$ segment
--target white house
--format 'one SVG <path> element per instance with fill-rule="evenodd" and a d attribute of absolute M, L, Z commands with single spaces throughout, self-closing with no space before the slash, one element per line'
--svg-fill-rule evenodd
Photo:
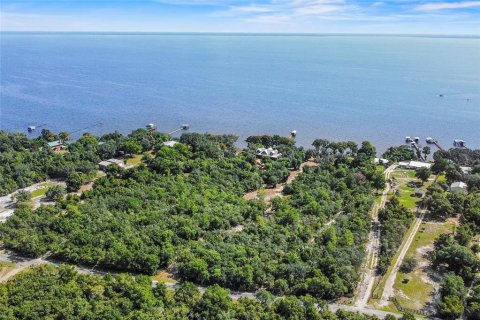
<path fill-rule="evenodd" d="M 380 158 L 374 158 L 374 164 L 380 164 L 385 165 L 389 163 L 389 160 L 388 159 Z"/>
<path fill-rule="evenodd" d="M 268 157 L 272 159 L 278 159 L 282 154 L 278 152 L 278 150 L 271 148 L 258 148 L 255 153 L 257 156 L 262 157 Z"/>
<path fill-rule="evenodd" d="M 414 170 L 422 168 L 431 168 L 432 164 L 432 163 L 416 161 L 411 160 L 413 161 L 405 161 L 399 162 L 399 166 L 405 169 L 414 169 Z"/>
<path fill-rule="evenodd" d="M 171 140 L 172 141 L 167 141 L 163 143 L 163 146 L 173 147 L 179 142 L 175 141 Z"/>
<path fill-rule="evenodd" d="M 101 161 L 98 165 L 100 170 L 101 170 L 105 171 L 108 166 L 112 165 L 112 163 L 108 161 Z"/>
<path fill-rule="evenodd" d="M 98 165 L 100 170 L 101 170 L 105 171 L 107 167 L 113 164 L 117 164 L 119 166 L 123 168 L 125 168 L 125 164 L 123 160 L 113 158 L 103 161 L 101 161 Z"/>
<path fill-rule="evenodd" d="M 468 187 L 466 183 L 462 182 L 455 182 L 451 184 L 450 188 L 450 192 L 456 193 L 461 192 L 467 192 L 467 187 Z"/>
<path fill-rule="evenodd" d="M 472 170 L 472 168 L 471 167 L 461 166 L 460 168 L 464 174 L 470 174 Z"/>

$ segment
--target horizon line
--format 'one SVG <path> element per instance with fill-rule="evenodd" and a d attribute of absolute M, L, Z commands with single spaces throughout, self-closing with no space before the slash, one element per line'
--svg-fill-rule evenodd
<path fill-rule="evenodd" d="M 227 32 L 218 31 L 220 32 L 183 31 L 60 31 L 30 31 L 8 30 L 1 30 L 0 34 L 78 34 L 80 35 L 95 34 L 116 35 L 114 34 L 129 35 L 228 35 L 236 35 L 240 36 L 244 35 L 251 36 L 383 36 L 416 37 L 459 37 L 480 38 L 480 34 L 449 34 L 427 33 L 367 33 L 329 32 Z"/>

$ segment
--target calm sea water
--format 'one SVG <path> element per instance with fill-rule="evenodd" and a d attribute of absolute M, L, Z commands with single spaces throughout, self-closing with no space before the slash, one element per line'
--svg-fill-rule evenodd
<path fill-rule="evenodd" d="M 298 130 L 298 143 L 308 145 L 317 137 L 339 140 L 372 141 L 380 151 L 391 145 L 402 144 L 405 136 L 435 137 L 444 145 L 450 147 L 454 138 L 464 139 L 472 147 L 480 147 L 480 39 L 470 38 L 359 36 L 175 35 L 170 34 L 130 35 L 108 34 L 1 34 L 1 101 L 0 128 L 26 131 L 27 125 L 44 125 L 53 130 L 75 131 L 76 136 L 87 130 L 98 134 L 116 130 L 127 133 L 150 122 L 156 123 L 163 132 L 188 122 L 194 132 L 235 133 L 244 138 L 249 135 L 263 133 L 287 135 L 294 129 Z"/>

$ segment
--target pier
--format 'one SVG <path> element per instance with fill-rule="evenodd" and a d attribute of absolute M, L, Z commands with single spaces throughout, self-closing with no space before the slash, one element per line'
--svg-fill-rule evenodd
<path fill-rule="evenodd" d="M 439 144 L 437 139 L 431 138 L 432 137 L 427 137 L 426 140 L 427 144 L 432 144 L 436 146 L 439 150 L 444 150 Z"/>

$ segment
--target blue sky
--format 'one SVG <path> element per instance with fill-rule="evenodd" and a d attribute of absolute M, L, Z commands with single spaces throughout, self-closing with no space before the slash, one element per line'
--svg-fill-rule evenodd
<path fill-rule="evenodd" d="M 254 32 L 327 33 L 397 33 L 420 34 L 469 34 L 480 35 L 480 1 L 446 0 L 380 0 L 376 1 L 364 0 L 136 0 L 100 0 L 39 0 L 33 1 L 1 0 L 1 31 L 125 31 L 140 32 L 144 31 L 161 32 Z"/>

